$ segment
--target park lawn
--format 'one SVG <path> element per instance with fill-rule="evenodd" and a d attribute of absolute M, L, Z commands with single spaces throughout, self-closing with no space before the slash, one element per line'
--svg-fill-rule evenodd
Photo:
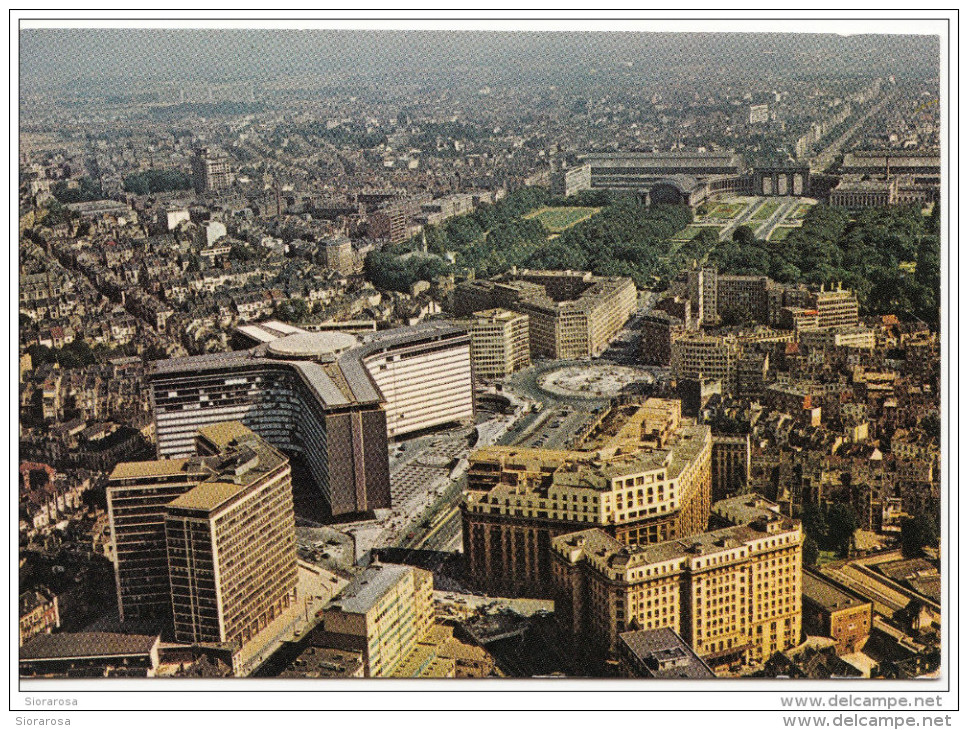
<path fill-rule="evenodd" d="M 746 207 L 746 203 L 724 203 L 718 205 L 709 215 L 709 217 L 724 220 L 730 220 L 738 216 Z"/>
<path fill-rule="evenodd" d="M 790 218 L 795 220 L 799 220 L 805 217 L 810 210 L 813 206 L 810 204 L 800 204 L 796 209 L 793 214 Z"/>
<path fill-rule="evenodd" d="M 781 226 L 774 229 L 769 238 L 770 241 L 784 241 L 790 234 L 790 233 L 798 228 L 797 226 Z"/>
<path fill-rule="evenodd" d="M 760 206 L 752 216 L 750 220 L 767 220 L 778 210 L 781 205 L 781 201 L 768 201 Z"/>
<path fill-rule="evenodd" d="M 545 207 L 527 214 L 524 218 L 537 218 L 551 233 L 560 233 L 598 213 L 602 209 L 597 207 Z"/>
<path fill-rule="evenodd" d="M 843 558 L 834 551 L 828 551 L 820 550 L 816 566 L 819 566 L 842 559 Z"/>
<path fill-rule="evenodd" d="M 674 236 L 672 240 L 689 241 L 695 238 L 703 230 L 712 230 L 718 234 L 724 226 L 694 225 L 690 225 Z"/>

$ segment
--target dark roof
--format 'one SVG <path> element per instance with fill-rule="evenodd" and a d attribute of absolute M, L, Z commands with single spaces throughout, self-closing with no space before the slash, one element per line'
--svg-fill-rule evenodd
<path fill-rule="evenodd" d="M 673 629 L 667 627 L 658 629 L 634 631 L 620 634 L 619 639 L 637 661 L 637 670 L 644 676 L 668 679 L 701 679 L 714 678 L 715 674 L 710 668 L 682 639 Z"/>
<path fill-rule="evenodd" d="M 40 634 L 20 648 L 20 661 L 37 661 L 141 655 L 147 655 L 159 640 L 159 635 L 124 634 L 103 632 L 83 632 L 76 633 Z"/>
<path fill-rule="evenodd" d="M 827 611 L 833 612 L 856 607 L 869 603 L 858 598 L 832 582 L 809 571 L 804 571 L 802 577 L 802 591 L 803 599 L 811 602 Z"/>
<path fill-rule="evenodd" d="M 680 192 L 684 194 L 689 194 L 696 190 L 699 185 L 698 180 L 693 176 L 682 174 L 677 174 L 660 180 L 653 184 L 653 188 L 664 185 L 675 187 Z"/>

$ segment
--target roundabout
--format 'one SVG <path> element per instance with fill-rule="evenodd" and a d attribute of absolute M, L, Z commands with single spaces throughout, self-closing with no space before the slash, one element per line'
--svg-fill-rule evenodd
<path fill-rule="evenodd" d="M 655 378 L 647 372 L 631 367 L 607 364 L 584 364 L 567 366 L 542 373 L 537 379 L 537 387 L 550 394 L 563 397 L 597 399 L 609 398 L 619 395 L 629 384 L 637 382 L 653 383 Z"/>

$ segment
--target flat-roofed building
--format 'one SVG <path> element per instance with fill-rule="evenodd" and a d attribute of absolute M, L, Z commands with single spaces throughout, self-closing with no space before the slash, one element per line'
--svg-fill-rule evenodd
<path fill-rule="evenodd" d="M 295 532 L 289 459 L 239 422 L 225 422 L 200 429 L 197 446 L 200 457 L 120 464 L 111 475 L 107 488 L 109 515 L 116 558 L 116 580 L 122 621 L 162 619 L 172 622 L 175 637 L 179 642 L 245 645 L 295 601 L 296 583 Z"/>
<path fill-rule="evenodd" d="M 671 343 L 671 369 L 675 378 L 692 380 L 715 379 L 722 381 L 725 390 L 731 392 L 736 388 L 738 363 L 742 352 L 742 346 L 735 335 L 709 335 L 698 332 L 685 332 Z"/>
<path fill-rule="evenodd" d="M 680 401 L 649 399 L 643 404 L 618 406 L 601 415 L 573 450 L 508 447 L 487 447 L 471 454 L 463 512 L 464 553 L 469 573 L 476 584 L 493 594 L 544 596 L 549 590 L 551 538 L 593 524 L 626 543 L 655 542 L 696 533 L 706 528 L 710 499 L 712 437 L 709 427 L 681 421 Z"/>
<path fill-rule="evenodd" d="M 582 161 L 591 166 L 591 188 L 639 190 L 659 181 L 678 175 L 689 176 L 700 179 L 724 177 L 740 177 L 745 173 L 746 166 L 741 156 L 732 151 L 714 152 L 680 151 L 676 152 L 621 152 L 591 153 L 583 156 Z"/>
<path fill-rule="evenodd" d="M 474 412 L 470 337 L 465 329 L 443 322 L 434 322 L 356 337 L 339 331 L 309 332 L 279 323 L 241 328 L 244 339 L 261 343 L 248 350 L 154 362 L 150 378 L 159 457 L 180 457 L 192 454 L 196 430 L 225 420 L 240 420 L 276 447 L 305 458 L 317 490 L 335 515 L 390 507 L 387 439 L 451 424 L 473 422 Z"/>
<path fill-rule="evenodd" d="M 106 632 L 40 634 L 19 649 L 19 673 L 22 678 L 54 678 L 153 677 L 159 665 L 160 636 L 156 634 L 126 634 Z"/>
<path fill-rule="evenodd" d="M 481 378 L 502 378 L 530 365 L 529 325 L 527 315 L 504 309 L 494 309 L 475 313 L 469 319 L 467 323 L 471 338 L 471 348 L 472 362 L 475 376 Z"/>
<path fill-rule="evenodd" d="M 199 437 L 218 452 L 219 472 L 171 501 L 167 506 L 165 524 L 174 635 L 178 642 L 234 644 L 240 648 L 249 643 L 295 602 L 297 595 L 297 570 L 291 476 L 288 458 L 236 422 L 206 428 Z"/>
<path fill-rule="evenodd" d="M 514 270 L 491 281 L 474 280 L 457 285 L 451 300 L 451 307 L 456 313 L 465 315 L 473 312 L 497 308 L 504 308 L 528 315 L 531 358 L 578 359 L 600 355 L 636 309 L 637 293 L 633 280 L 623 277 L 595 277 L 590 272 L 574 271 Z"/>
<path fill-rule="evenodd" d="M 390 564 L 372 564 L 343 589 L 321 612 L 321 622 L 313 632 L 311 642 L 341 650 L 360 652 L 363 658 L 364 675 L 368 677 L 390 676 L 415 648 L 431 627 L 434 619 L 433 594 L 433 577 L 430 572 L 409 566 Z"/>
<path fill-rule="evenodd" d="M 585 163 L 570 167 L 563 167 L 553 172 L 551 176 L 551 192 L 555 195 L 565 197 L 571 196 L 581 191 L 590 189 L 592 185 L 591 178 L 591 164 Z"/>
<path fill-rule="evenodd" d="M 120 618 L 124 622 L 170 617 L 171 601 L 164 523 L 168 504 L 183 493 L 216 473 L 215 460 L 197 457 L 121 463 L 110 474 L 106 490 L 110 529 L 115 558 L 114 567 Z"/>
<path fill-rule="evenodd" d="M 837 290 L 821 288 L 821 291 L 810 293 L 810 308 L 816 310 L 818 314 L 818 327 L 823 328 L 845 326 L 856 326 L 859 322 L 859 306 L 855 292 L 845 290 L 838 286 Z"/>
<path fill-rule="evenodd" d="M 712 448 L 712 500 L 718 501 L 735 495 L 745 489 L 749 480 L 751 460 L 750 438 L 748 434 L 736 435 L 714 434 Z"/>
<path fill-rule="evenodd" d="M 897 178 L 885 178 L 869 179 L 860 175 L 845 175 L 838 183 L 830 193 L 830 205 L 856 209 L 871 207 L 883 207 L 896 205 L 898 201 L 898 186 L 899 182 Z"/>
<path fill-rule="evenodd" d="M 803 536 L 800 523 L 781 515 L 774 505 L 760 498 L 736 497 L 720 510 L 725 518 L 730 514 L 738 523 L 730 527 L 656 544 L 626 545 L 597 527 L 552 539 L 553 582 L 556 588 L 556 615 L 591 654 L 616 656 L 620 650 L 620 635 L 631 629 L 673 629 L 710 667 L 721 668 L 760 664 L 775 653 L 799 644 L 801 624 L 801 548 Z"/>
<path fill-rule="evenodd" d="M 876 334 L 873 329 L 862 325 L 842 325 L 825 328 L 805 329 L 799 332 L 799 342 L 803 345 L 819 349 L 842 347 L 860 349 L 873 350 L 876 344 Z"/>
<path fill-rule="evenodd" d="M 803 631 L 806 636 L 821 636 L 833 639 L 838 654 L 854 653 L 862 650 L 870 634 L 873 618 L 873 604 L 821 575 L 808 571 L 803 572 Z"/>
<path fill-rule="evenodd" d="M 196 149 L 191 160 L 192 173 L 195 192 L 199 194 L 214 193 L 230 187 L 234 182 L 235 177 L 229 159 L 224 153 L 208 147 L 201 147 Z"/>
<path fill-rule="evenodd" d="M 621 674 L 631 678 L 680 679 L 710 679 L 716 676 L 710 667 L 670 628 L 666 627 L 658 629 L 631 631 L 619 635 L 619 663 Z"/>

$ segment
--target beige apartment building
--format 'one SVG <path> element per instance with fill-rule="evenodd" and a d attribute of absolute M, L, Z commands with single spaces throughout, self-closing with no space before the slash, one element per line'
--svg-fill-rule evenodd
<path fill-rule="evenodd" d="M 346 587 L 323 610 L 321 623 L 315 631 L 317 640 L 335 648 L 360 652 L 363 656 L 365 677 L 389 677 L 414 649 L 434 623 L 433 577 L 430 572 L 409 566 L 390 564 L 372 564 Z"/>
<path fill-rule="evenodd" d="M 471 352 L 472 364 L 475 377 L 488 379 L 505 377 L 521 369 L 530 365 L 529 328 L 528 316 L 505 309 L 492 309 L 473 314 L 467 323 L 471 338 Z"/>
<path fill-rule="evenodd" d="M 240 647 L 248 643 L 296 600 L 297 573 L 291 473 L 287 458 L 236 422 L 207 428 L 205 435 L 224 456 L 233 448 L 232 463 L 215 477 L 189 490 L 168 505 L 165 526 L 175 639 L 185 643 L 234 643 Z"/>
<path fill-rule="evenodd" d="M 107 489 L 110 522 L 116 555 L 116 579 L 122 620 L 166 617 L 172 624 L 178 642 L 246 645 L 296 600 L 297 571 L 290 466 L 287 458 L 239 422 L 227 422 L 202 428 L 197 436 L 199 457 L 120 464 L 111 475 Z"/>
<path fill-rule="evenodd" d="M 856 326 L 859 321 L 859 306 L 855 293 L 849 290 L 844 290 L 838 286 L 837 290 L 826 290 L 822 288 L 820 292 L 815 292 L 810 295 L 812 309 L 818 310 L 818 324 L 820 328 L 846 326 Z"/>
<path fill-rule="evenodd" d="M 655 542 L 698 533 L 706 528 L 710 502 L 712 436 L 709 427 L 681 420 L 681 402 L 650 398 L 642 404 L 618 405 L 600 416 L 572 450 L 507 447 L 488 447 L 472 453 L 462 514 L 464 551 L 469 573 L 476 584 L 494 594 L 543 596 L 549 592 L 551 542 L 553 537 L 595 525 L 623 543 Z"/>
<path fill-rule="evenodd" d="M 626 545 L 597 527 L 558 537 L 552 541 L 553 582 L 556 589 L 556 611 L 580 644 L 601 657 L 617 654 L 620 634 L 628 630 L 671 628 L 709 665 L 720 670 L 762 663 L 774 653 L 797 645 L 800 641 L 802 576 L 801 557 L 802 533 L 800 523 L 779 514 L 775 505 L 757 497 L 737 497 L 718 504 L 726 518 L 740 521 L 731 527 L 651 545 Z"/>

